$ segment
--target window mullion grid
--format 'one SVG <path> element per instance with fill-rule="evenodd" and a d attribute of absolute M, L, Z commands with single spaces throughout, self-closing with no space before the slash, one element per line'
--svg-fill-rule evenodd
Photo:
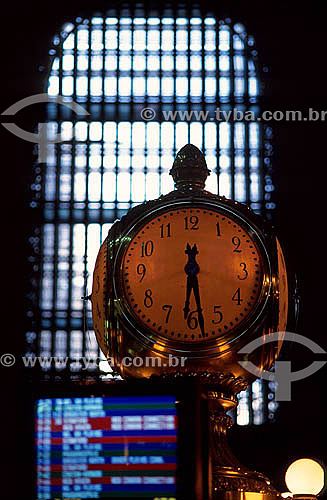
<path fill-rule="evenodd" d="M 261 379 L 262 383 L 261 387 L 262 387 L 263 406 L 262 407 L 263 418 L 263 422 L 268 422 L 268 405 L 269 401 L 268 396 L 268 381 Z"/>
<path fill-rule="evenodd" d="M 118 217 L 119 213 L 118 208 L 117 193 L 118 195 L 118 174 L 119 170 L 118 165 L 119 150 L 118 131 L 118 124 L 120 120 L 119 113 L 119 94 L 120 72 L 120 37 L 121 33 L 120 16 L 120 10 L 118 7 L 118 13 L 116 10 L 117 26 L 117 47 L 116 51 L 117 71 L 117 85 L 116 90 L 117 94 L 115 103 L 115 107 L 114 120 L 116 125 L 115 152 L 116 163 L 115 166 L 115 191 L 116 195 L 114 213 L 114 220 Z"/>
<path fill-rule="evenodd" d="M 249 124 L 246 120 L 244 123 L 245 127 L 245 132 L 244 145 L 245 149 L 244 153 L 245 169 L 245 181 L 246 197 L 245 201 L 248 206 L 252 205 L 251 204 L 250 185 L 251 180 L 250 177 L 250 162 L 249 133 Z M 244 82 L 244 103 L 247 111 L 250 106 L 250 102 L 248 88 L 248 79 L 249 75 L 248 68 L 248 41 L 246 34 L 242 39 L 244 44 L 243 54 L 244 60 L 244 74 L 243 78 Z"/>
<path fill-rule="evenodd" d="M 55 347 L 56 343 L 57 309 L 58 310 L 57 306 L 59 266 L 59 262 L 60 258 L 59 253 L 59 228 L 61 221 L 59 213 L 61 204 L 60 197 L 61 160 L 61 143 L 55 144 L 56 158 L 56 183 L 55 192 L 56 194 L 54 204 L 54 241 L 53 264 L 53 283 L 51 321 L 50 325 L 51 337 L 51 355 L 56 355 L 56 351 Z M 63 70 L 62 66 L 63 56 L 63 46 L 61 45 L 58 52 L 59 66 L 58 70 L 59 84 L 59 90 L 58 88 L 59 95 L 62 95 Z M 56 104 L 56 109 L 58 133 L 61 133 L 62 115 L 62 107 Z M 51 362 L 51 364 L 50 371 L 56 371 Z"/>
<path fill-rule="evenodd" d="M 161 120 L 162 112 L 162 105 L 161 107 L 162 99 L 162 66 L 161 62 L 162 58 L 161 41 L 162 43 L 161 32 L 161 18 L 160 16 L 159 37 L 159 48 L 157 51 L 157 56 L 159 60 L 159 69 L 157 74 L 159 79 L 159 84 L 158 99 L 154 108 L 156 107 L 157 116 L 159 117 L 159 121 Z M 160 121 L 158 132 L 159 137 L 158 140 L 158 148 L 156 152 L 158 156 L 158 176 L 159 192 L 159 196 L 162 192 L 162 175 L 163 169 L 162 171 L 161 154 L 161 123 Z M 148 152 L 148 140 L 149 136 L 148 131 L 148 122 L 146 125 L 146 140 L 147 154 Z M 148 19 L 149 21 L 149 12 L 147 12 L 146 20 L 147 24 L 147 33 L 146 37 L 148 38 L 149 26 Z"/>
<path fill-rule="evenodd" d="M 201 102 L 201 110 L 206 113 L 207 110 L 206 103 L 206 99 L 205 84 L 206 80 L 205 59 L 205 25 L 203 16 L 201 16 L 201 42 L 202 40 L 201 49 L 201 75 L 202 85 Z M 201 121 L 202 131 L 202 141 L 201 148 L 205 156 L 206 155 L 205 146 L 205 141 L 204 143 L 205 136 L 204 132 L 205 122 Z M 208 107 L 208 112 L 210 109 L 210 104 Z"/>
<path fill-rule="evenodd" d="M 162 13 L 160 10 L 159 19 L 159 49 L 158 53 L 159 59 L 159 99 L 158 106 L 159 126 L 158 135 L 159 133 L 158 154 L 158 160 L 160 176 L 160 190 L 161 188 L 161 184 L 162 162 L 162 144 L 161 140 L 162 134 L 161 132 L 162 128 L 162 115 L 163 117 L 162 111 L 163 97 L 162 78 L 163 74 L 162 65 L 162 57 L 163 53 L 162 46 L 162 39 L 163 41 L 162 32 L 163 31 L 162 24 Z"/>
<path fill-rule="evenodd" d="M 220 64 L 219 66 L 220 58 L 220 50 L 219 46 L 220 40 L 220 31 L 219 24 L 216 19 L 215 25 L 216 39 L 216 49 L 215 53 L 216 65 L 216 79 L 217 83 L 216 100 L 216 108 L 220 108 L 220 84 L 219 84 L 221 76 L 220 71 Z M 220 133 L 220 123 L 218 120 L 216 123 L 216 162 L 217 184 L 217 193 L 220 194 L 220 144 L 219 139 Z M 217 116 L 216 119 L 217 121 Z"/>
<path fill-rule="evenodd" d="M 134 158 L 133 149 L 133 137 L 132 132 L 135 113 L 134 92 L 135 75 L 134 66 L 134 56 L 135 58 L 134 50 L 135 28 L 134 18 L 135 14 L 134 5 L 133 2 L 130 6 L 131 11 L 130 14 L 132 22 L 131 23 L 131 49 L 130 53 L 131 67 L 131 87 L 130 108 L 131 110 L 130 115 L 133 117 L 131 121 L 130 128 L 129 148 L 130 152 L 129 157 L 129 194 L 129 207 L 131 207 L 133 202 L 132 198 L 133 194 L 132 184 L 133 180 L 133 156 Z"/>
<path fill-rule="evenodd" d="M 43 318 L 43 314 L 44 310 L 42 302 L 43 298 L 42 297 L 43 285 L 45 272 L 45 257 L 44 252 L 45 246 L 44 244 L 45 238 L 44 238 L 45 222 L 44 220 L 39 224 L 37 226 L 39 230 L 39 253 L 37 254 L 39 267 L 37 278 L 37 294 L 35 302 L 36 308 L 34 319 L 36 323 L 36 337 L 34 345 L 34 352 L 37 357 L 41 352 L 41 333 Z M 46 201 L 46 184 L 48 163 L 45 161 L 45 168 L 41 170 L 39 162 L 35 165 L 35 171 L 40 177 L 40 182 L 41 190 L 39 204 L 44 215 L 47 203 Z M 51 256 L 52 274 L 52 289 L 53 287 L 54 275 L 55 269 L 53 256 Z M 30 248 L 34 250 L 34 245 L 31 245 Z M 52 301 L 52 315 L 53 317 L 53 303 Z M 55 143 L 52 147 L 56 148 Z M 57 169 L 56 167 L 56 178 L 57 176 Z M 52 292 L 52 299 L 53 301 L 53 290 Z M 32 283 L 30 285 L 32 288 Z M 51 336 L 52 338 L 52 331 Z"/>
<path fill-rule="evenodd" d="M 89 206 L 89 184 L 90 166 L 89 162 L 90 158 L 90 115 L 87 122 L 86 139 L 85 143 L 86 149 L 85 153 L 86 157 L 85 173 L 86 177 L 85 202 L 84 218 L 85 236 L 83 266 L 83 283 L 84 295 L 86 295 L 86 285 L 88 276 L 87 263 L 88 236 L 89 214 L 90 207 Z M 88 68 L 87 72 L 88 78 L 88 92 L 87 99 L 89 108 L 91 104 L 91 94 L 90 90 L 91 78 L 91 58 L 92 26 L 91 19 L 89 19 L 88 28 Z M 82 356 L 86 357 L 86 342 L 87 328 L 83 327 L 82 348 Z M 83 308 L 83 316 L 85 313 L 85 308 Z"/>
<path fill-rule="evenodd" d="M 266 167 L 264 146 L 265 140 L 265 133 L 264 126 L 260 125 L 259 128 L 259 138 L 258 143 L 259 149 L 258 154 L 259 152 L 259 193 L 258 197 L 259 201 L 259 213 L 266 217 L 267 215 L 266 206 L 264 197 L 264 193 L 266 181 L 267 167 Z"/>
<path fill-rule="evenodd" d="M 230 66 L 229 70 L 230 92 L 230 98 L 229 100 L 232 113 L 235 105 L 235 89 L 234 80 L 235 76 L 234 67 L 234 46 L 233 29 L 230 24 L 228 24 L 229 34 L 230 34 L 229 43 L 229 54 Z M 231 199 L 235 200 L 235 128 L 234 119 L 232 119 L 230 124 L 231 126 L 230 156 L 230 163 L 231 161 L 230 170 L 231 184 L 230 182 L 231 190 Z"/>
<path fill-rule="evenodd" d="M 148 88 L 147 84 L 148 82 L 149 60 L 149 35 L 148 24 L 146 21 L 145 28 L 145 62 L 146 60 L 145 69 L 145 102 L 144 104 L 147 109 L 148 106 Z M 146 179 L 148 171 L 148 162 L 149 164 L 148 155 L 148 146 L 147 121 L 145 124 L 145 133 L 144 156 L 144 168 L 145 190 L 145 199 L 147 199 L 147 183 Z"/>
<path fill-rule="evenodd" d="M 100 106 L 101 106 L 101 136 L 100 140 L 101 148 L 100 155 L 101 153 L 100 176 L 100 211 L 99 215 L 100 231 L 100 238 L 102 238 L 102 227 L 104 220 L 104 157 L 105 153 L 104 134 L 105 110 L 105 60 L 106 54 L 105 17 L 101 15 L 102 19 L 102 67 L 101 71 L 102 85 L 102 93 L 103 95 Z"/>
<path fill-rule="evenodd" d="M 74 197 L 75 177 L 74 166 L 75 168 L 75 154 L 76 144 L 74 131 L 74 127 L 72 130 L 71 147 L 70 183 L 69 217 L 69 251 L 68 274 L 68 293 L 66 313 L 66 327 L 67 331 L 66 336 L 66 355 L 69 359 L 70 347 L 70 336 L 72 312 L 72 295 L 73 271 L 73 261 L 74 257 L 73 252 L 73 239 L 74 217 L 74 209 L 75 201 Z M 77 74 L 77 29 L 74 38 L 73 56 L 74 60 L 73 73 L 73 99 L 75 103 L 77 100 L 76 90 Z M 76 121 L 72 121 L 72 126 L 76 125 Z M 65 368 L 69 370 L 69 367 Z"/>
<path fill-rule="evenodd" d="M 250 384 L 247 390 L 248 394 L 248 402 L 249 420 L 249 424 L 252 425 L 254 421 L 253 416 L 254 416 L 253 413 L 253 386 L 254 385 Z"/>
<path fill-rule="evenodd" d="M 176 18 L 178 14 L 176 7 L 176 3 L 174 1 L 173 6 L 173 24 L 168 26 L 173 26 L 173 75 L 174 89 L 172 105 L 173 109 L 174 116 L 176 116 L 177 100 L 176 102 L 177 88 L 177 76 L 176 57 L 177 53 L 176 49 L 177 35 L 177 25 Z M 174 129 L 173 148 L 173 156 L 176 156 L 176 120 L 173 124 Z"/>
<path fill-rule="evenodd" d="M 187 111 L 187 116 L 191 117 L 191 113 L 190 112 L 192 108 L 191 97 L 191 80 L 192 76 L 191 63 L 191 21 L 190 23 L 191 17 L 191 8 L 189 2 L 187 5 L 186 19 L 187 17 L 187 55 L 186 53 L 187 61 L 187 74 L 188 88 Z M 187 131 L 188 143 L 190 143 L 190 133 L 192 118 L 191 118 L 187 124 Z"/>

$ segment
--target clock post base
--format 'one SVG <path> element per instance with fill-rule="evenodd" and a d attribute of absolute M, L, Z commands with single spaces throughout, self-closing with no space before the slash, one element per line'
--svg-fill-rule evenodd
<path fill-rule="evenodd" d="M 227 413 L 228 411 L 236 408 L 237 404 L 237 398 L 233 395 L 228 396 L 221 392 L 209 391 L 207 394 L 208 406 L 209 428 L 209 481 L 211 485 L 210 500 L 276 500 L 282 498 L 272 485 L 269 479 L 259 472 L 251 471 L 238 462 L 230 450 L 227 439 L 227 431 L 233 424 L 232 418 Z"/>

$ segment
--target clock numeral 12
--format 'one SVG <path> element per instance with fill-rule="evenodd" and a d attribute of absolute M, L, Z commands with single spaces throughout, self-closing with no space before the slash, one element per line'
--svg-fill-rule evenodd
<path fill-rule="evenodd" d="M 198 226 L 199 220 L 198 216 L 189 216 L 191 217 L 186 216 L 184 220 L 185 220 L 185 230 L 198 230 L 199 228 Z"/>

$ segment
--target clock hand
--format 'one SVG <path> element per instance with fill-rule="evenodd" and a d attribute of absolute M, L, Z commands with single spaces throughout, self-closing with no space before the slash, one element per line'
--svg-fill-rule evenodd
<path fill-rule="evenodd" d="M 187 278 L 186 298 L 184 309 L 184 319 L 188 319 L 187 318 L 189 311 L 189 304 L 190 294 L 192 289 L 192 285 L 191 280 L 189 275 Z"/>
<path fill-rule="evenodd" d="M 200 297 L 198 280 L 197 276 L 194 276 L 193 290 L 196 302 L 198 315 L 198 319 L 202 335 L 206 334 L 205 333 L 204 320 L 200 301 Z"/>
<path fill-rule="evenodd" d="M 185 252 L 188 256 L 188 261 L 184 268 L 185 272 L 187 275 L 187 281 L 186 298 L 184 310 L 184 319 L 188 319 L 187 318 L 189 311 L 189 303 L 190 295 L 192 288 L 195 297 L 197 308 L 199 325 L 203 336 L 205 332 L 204 324 L 204 320 L 200 300 L 199 287 L 198 282 L 197 275 L 200 269 L 198 264 L 195 259 L 197 254 L 199 253 L 195 243 L 192 249 L 188 242 L 187 244 Z"/>
<path fill-rule="evenodd" d="M 187 275 L 186 298 L 184 309 L 184 319 L 188 319 L 187 318 L 189 311 L 189 304 L 190 294 L 193 287 L 192 282 L 192 276 L 197 273 L 199 269 L 198 265 L 195 260 L 196 250 L 196 245 L 194 250 L 192 250 L 188 242 L 184 253 L 188 255 L 188 260 L 186 266 L 185 264 L 184 270 Z"/>

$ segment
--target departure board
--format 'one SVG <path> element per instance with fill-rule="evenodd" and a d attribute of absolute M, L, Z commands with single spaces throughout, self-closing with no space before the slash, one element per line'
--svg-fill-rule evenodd
<path fill-rule="evenodd" d="M 176 470 L 177 420 L 175 396 L 138 396 L 136 397 L 85 397 L 40 399 L 36 401 L 36 461 L 37 500 L 58 499 L 136 498 L 165 498 L 174 499 L 176 495 Z"/>

